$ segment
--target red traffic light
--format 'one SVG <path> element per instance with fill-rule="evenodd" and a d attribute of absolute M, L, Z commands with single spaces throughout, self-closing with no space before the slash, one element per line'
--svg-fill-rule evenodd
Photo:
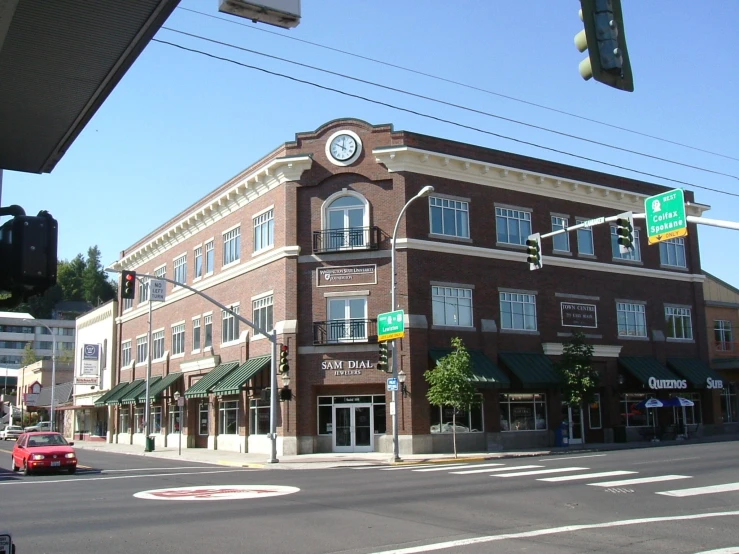
<path fill-rule="evenodd" d="M 280 347 L 281 352 L 286 353 L 288 352 L 288 346 L 284 344 L 283 343 Z"/>
<path fill-rule="evenodd" d="M 131 273 L 127 273 L 124 275 L 124 279 L 128 281 L 132 281 L 135 279 L 135 275 Z"/>

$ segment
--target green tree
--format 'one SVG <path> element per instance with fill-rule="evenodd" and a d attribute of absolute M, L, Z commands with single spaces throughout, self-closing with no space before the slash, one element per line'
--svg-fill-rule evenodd
<path fill-rule="evenodd" d="M 97 246 L 89 247 L 87 258 L 84 269 L 82 273 L 82 280 L 84 295 L 84 300 L 86 300 L 94 305 L 98 305 L 115 297 L 116 293 L 114 286 L 109 280 L 102 266 L 100 249 Z"/>
<path fill-rule="evenodd" d="M 72 363 L 74 360 L 74 349 L 65 347 L 59 347 L 58 345 L 57 352 L 57 362 L 62 363 Z"/>
<path fill-rule="evenodd" d="M 432 405 L 441 407 L 450 406 L 454 409 L 452 419 L 454 457 L 457 458 L 456 425 L 456 413 L 460 410 L 467 410 L 471 406 L 478 405 L 481 400 L 471 380 L 473 376 L 472 367 L 470 356 L 461 338 L 455 337 L 451 342 L 454 349 L 450 354 L 438 360 L 436 367 L 425 372 L 424 376 L 429 385 L 429 389 L 427 393 L 427 398 Z"/>
<path fill-rule="evenodd" d="M 63 291 L 63 299 L 70 301 L 76 300 L 80 301 L 85 299 L 85 294 L 83 277 L 86 267 L 86 263 L 81 253 L 70 261 L 63 260 L 58 263 L 57 280 Z"/>
<path fill-rule="evenodd" d="M 36 353 L 32 346 L 32 342 L 27 342 L 25 346 L 23 355 L 21 363 L 23 367 L 33 364 L 41 359 Z"/>
<path fill-rule="evenodd" d="M 586 343 L 584 334 L 580 332 L 574 332 L 570 340 L 564 343 L 562 358 L 554 365 L 560 377 L 562 400 L 571 407 L 580 410 L 587 404 L 592 402 L 600 379 L 598 372 L 592 366 L 593 345 Z"/>

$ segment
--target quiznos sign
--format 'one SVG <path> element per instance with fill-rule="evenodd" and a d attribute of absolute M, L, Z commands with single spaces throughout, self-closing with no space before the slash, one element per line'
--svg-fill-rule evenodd
<path fill-rule="evenodd" d="M 723 389 L 723 384 L 722 380 L 716 380 L 709 377 L 706 380 L 706 384 L 708 389 Z"/>
<path fill-rule="evenodd" d="M 654 377 L 650 377 L 648 381 L 649 387 L 652 389 L 686 389 L 688 388 L 686 380 L 664 379 L 658 379 Z"/>

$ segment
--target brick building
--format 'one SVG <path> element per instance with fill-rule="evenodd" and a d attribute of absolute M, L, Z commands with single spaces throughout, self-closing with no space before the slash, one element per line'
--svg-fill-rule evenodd
<path fill-rule="evenodd" d="M 627 211 L 642 212 L 643 199 L 666 189 L 657 185 L 413 133 L 351 119 L 331 121 L 314 132 L 301 133 L 121 253 L 113 268 L 169 277 L 196 288 L 268 330 L 274 328 L 281 343 L 289 346 L 292 399 L 280 402 L 278 452 L 288 454 L 333 451 L 392 451 L 390 396 L 385 385 L 388 374 L 378 371 L 377 313 L 390 311 L 391 236 L 402 206 L 428 184 L 435 188 L 431 196 L 413 202 L 399 223 L 396 247 L 397 305 L 406 311 L 406 335 L 399 343 L 398 368 L 406 378 L 398 403 L 400 453 L 451 450 L 451 410 L 429 406 L 423 373 L 449 351 L 451 338 L 459 336 L 470 350 L 482 405 L 457 414 L 458 441 L 462 449 L 495 449 L 553 444 L 560 421 L 568 421 L 572 442 L 613 441 L 639 437 L 644 429 L 680 425 L 685 417 L 693 432 L 721 431 L 720 391 L 707 388 L 708 378 L 716 376 L 708 366 L 708 339 L 696 227 L 689 224 L 689 236 L 648 247 L 637 222 L 635 252 L 622 255 L 615 244 L 615 229 L 605 223 L 543 241 L 544 269 L 529 271 L 524 246 L 527 235 Z M 182 287 L 167 285 L 167 301 L 152 303 L 152 345 L 147 341 L 148 288 L 141 283 L 135 300 L 120 302 L 118 384 L 102 401 L 115 409 L 114 440 L 143 443 L 144 381 L 147 355 L 152 354 L 152 424 L 159 445 L 173 439 L 182 429 L 187 447 L 269 452 L 269 408 L 260 395 L 269 384 L 270 342 L 213 305 Z M 580 413 L 562 406 L 553 364 L 574 329 L 582 330 L 595 347 L 594 363 L 602 376 L 597 400 Z M 694 400 L 690 418 L 677 409 L 645 410 L 637 405 L 652 395 L 665 399 L 678 395 Z M 689 215 L 699 215 L 707 209 L 686 192 Z M 174 400 L 177 392 L 186 398 L 182 423 Z"/>

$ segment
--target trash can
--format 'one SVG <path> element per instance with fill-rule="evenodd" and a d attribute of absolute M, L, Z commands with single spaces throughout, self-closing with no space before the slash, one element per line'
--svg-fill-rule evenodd
<path fill-rule="evenodd" d="M 146 445 L 145 449 L 147 452 L 151 452 L 155 450 L 155 437 L 153 436 L 149 436 L 147 437 L 146 438 Z"/>
<path fill-rule="evenodd" d="M 555 446 L 560 447 L 569 447 L 569 426 L 567 422 L 563 421 L 560 425 L 555 428 Z"/>

